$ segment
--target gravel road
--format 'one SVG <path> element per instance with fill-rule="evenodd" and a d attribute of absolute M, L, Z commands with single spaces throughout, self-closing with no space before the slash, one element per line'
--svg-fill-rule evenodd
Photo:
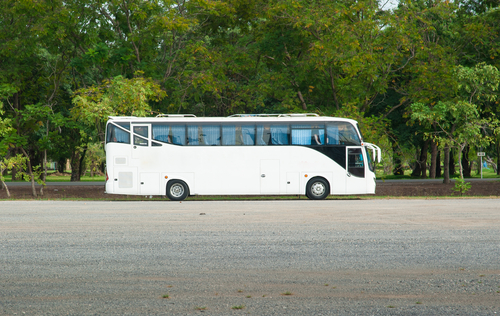
<path fill-rule="evenodd" d="M 197 315 L 500 315 L 500 203 L 498 199 L 431 200 L 248 201 L 204 202 L 86 202 L 38 201 L 0 202 L 0 315 Z"/>

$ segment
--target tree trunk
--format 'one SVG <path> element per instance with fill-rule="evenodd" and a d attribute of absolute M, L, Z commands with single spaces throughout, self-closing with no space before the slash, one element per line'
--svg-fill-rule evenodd
<path fill-rule="evenodd" d="M 402 162 L 398 154 L 397 150 L 397 146 L 396 142 L 394 142 L 392 143 L 393 155 L 394 167 L 393 171 L 393 175 L 400 176 L 404 175 L 404 170 L 402 166 Z"/>
<path fill-rule="evenodd" d="M 62 174 L 65 172 L 66 163 L 66 159 L 64 158 L 57 160 L 57 171 Z"/>
<path fill-rule="evenodd" d="M 36 189 L 35 186 L 35 182 L 31 164 L 29 156 L 22 146 L 20 149 L 27 159 L 27 168 L 29 176 L 30 176 L 31 182 L 32 193 L 33 197 L 37 197 Z"/>
<path fill-rule="evenodd" d="M 86 154 L 87 149 L 84 149 L 84 150 L 80 158 L 79 163 L 80 176 L 84 176 L 86 171 L 86 169 L 84 165 L 84 161 Z"/>
<path fill-rule="evenodd" d="M 10 192 L 7 185 L 6 184 L 2 179 L 1 181 L 3 188 L 4 188 L 6 189 L 7 197 L 11 198 L 10 197 Z"/>
<path fill-rule="evenodd" d="M 16 167 L 13 167 L 11 171 L 11 177 L 12 181 L 18 180 L 17 176 L 17 172 L 18 172 Z M 12 151 L 11 156 L 13 157 L 17 155 L 18 154 L 18 150 L 19 149 L 16 148 L 12 149 Z"/>
<path fill-rule="evenodd" d="M 417 147 L 416 150 L 416 155 L 415 166 L 411 174 L 412 177 L 419 177 L 421 174 L 421 166 L 419 162 L 419 158 L 421 155 L 420 150 L 421 149 Z"/>
<path fill-rule="evenodd" d="M 430 140 L 427 140 L 422 143 L 422 149 L 421 147 L 420 156 L 417 148 L 417 157 L 419 157 L 416 162 L 415 168 L 414 169 L 411 175 L 413 177 L 419 177 L 419 176 L 424 179 L 427 177 L 427 164 L 426 166 L 427 158 L 427 153 Z"/>
<path fill-rule="evenodd" d="M 453 148 L 450 148 L 449 157 L 449 175 L 450 177 L 454 176 L 456 172 L 455 163 L 455 157 Z"/>
<path fill-rule="evenodd" d="M 464 148 L 460 148 L 458 154 L 459 172 L 460 179 L 464 180 L 464 175 L 463 170 L 464 170 L 462 162 L 463 161 L 462 159 L 463 155 L 462 154 L 465 148 L 464 146 Z"/>
<path fill-rule="evenodd" d="M 436 177 L 437 165 L 439 162 L 438 160 L 437 162 L 438 151 L 437 144 L 435 141 L 431 141 L 431 164 L 430 168 L 429 175 L 431 179 L 435 179 Z"/>
<path fill-rule="evenodd" d="M 297 93 L 297 95 L 298 97 L 301 102 L 302 106 L 303 111 L 304 110 L 307 110 L 307 106 L 302 94 L 299 90 Z"/>
<path fill-rule="evenodd" d="M 471 178 L 471 165 L 468 158 L 469 156 L 470 147 L 468 144 L 464 149 L 461 154 L 461 163 L 463 170 L 462 168 L 463 173 L 463 177 Z"/>
<path fill-rule="evenodd" d="M 445 147 L 444 150 L 444 164 L 443 162 L 444 168 L 444 178 L 443 182 L 444 184 L 448 184 L 451 182 L 450 179 L 449 166 L 450 168 L 450 149 L 449 147 Z"/>
<path fill-rule="evenodd" d="M 430 141 L 430 139 L 429 139 L 424 142 L 423 147 L 421 153 L 420 159 L 421 167 L 421 177 L 422 179 L 426 179 L 427 177 L 427 159 L 428 149 Z"/>
<path fill-rule="evenodd" d="M 76 150 L 72 153 L 70 162 L 71 168 L 71 176 L 70 181 L 80 181 L 80 152 L 77 150 Z"/>
<path fill-rule="evenodd" d="M 441 164 L 441 151 L 439 150 L 437 151 L 436 164 L 436 177 L 441 177 L 442 173 Z"/>

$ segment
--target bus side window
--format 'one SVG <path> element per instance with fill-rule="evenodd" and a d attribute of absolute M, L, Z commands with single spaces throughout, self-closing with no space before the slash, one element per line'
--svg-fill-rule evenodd
<path fill-rule="evenodd" d="M 255 143 L 255 126 L 253 125 L 242 125 L 241 128 L 241 139 L 242 145 L 254 145 Z"/>
<path fill-rule="evenodd" d="M 130 144 L 130 133 L 129 133 L 110 123 L 109 125 L 108 123 L 107 138 L 106 142 L 108 143 L 110 142 L 121 143 Z"/>
<path fill-rule="evenodd" d="M 186 145 L 186 129 L 185 125 L 172 125 L 171 129 L 172 133 L 172 143 L 176 145 Z"/>
<path fill-rule="evenodd" d="M 204 125 L 203 127 L 202 125 L 203 140 L 205 145 L 212 146 L 220 145 L 221 136 L 220 135 L 220 125 Z"/>
<path fill-rule="evenodd" d="M 271 125 L 270 129 L 271 131 L 271 141 L 272 145 L 288 145 L 289 143 L 289 130 L 288 125 Z"/>
<path fill-rule="evenodd" d="M 200 144 L 199 137 L 201 137 L 201 133 L 199 133 L 198 129 L 198 125 L 188 125 L 187 128 L 187 144 L 191 146 L 195 146 Z"/>
<path fill-rule="evenodd" d="M 136 135 L 134 135 L 134 145 L 144 146 L 148 146 L 148 140 L 144 138 L 142 138 L 145 137 L 148 137 L 148 127 L 146 126 L 134 126 L 134 132 Z M 138 135 L 140 135 L 141 137 L 137 136 Z"/>
<path fill-rule="evenodd" d="M 327 132 L 327 144 L 330 145 L 338 145 L 339 143 L 339 132 L 338 125 L 335 123 L 331 123 L 333 124 L 327 124 L 326 128 Z"/>
<path fill-rule="evenodd" d="M 291 141 L 292 145 L 323 145 L 325 141 L 324 125 L 320 124 L 295 124 L 291 126 Z"/>
<path fill-rule="evenodd" d="M 168 125 L 158 124 L 153 124 L 152 127 L 152 136 L 153 140 L 156 140 L 167 143 L 171 143 L 170 128 Z"/>
<path fill-rule="evenodd" d="M 236 126 L 234 125 L 223 125 L 222 128 L 222 145 L 225 146 L 229 146 L 236 145 Z"/>
<path fill-rule="evenodd" d="M 270 132 L 269 126 L 263 125 L 257 125 L 256 130 L 256 141 L 257 145 L 266 145 L 270 144 L 271 135 Z"/>

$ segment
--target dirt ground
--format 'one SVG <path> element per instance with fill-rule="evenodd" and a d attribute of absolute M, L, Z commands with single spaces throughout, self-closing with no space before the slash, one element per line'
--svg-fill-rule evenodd
<path fill-rule="evenodd" d="M 378 182 L 375 196 L 413 197 L 452 196 L 459 196 L 461 195 L 453 190 L 454 184 L 444 184 L 440 182 Z M 80 198 L 100 200 L 138 200 L 149 199 L 149 197 L 139 196 L 113 195 L 104 193 L 104 185 L 74 185 L 70 186 L 52 185 L 49 183 L 45 188 L 43 194 L 43 199 L 76 199 Z M 500 196 L 500 181 L 473 181 L 471 189 L 463 195 L 465 196 L 480 196 L 495 197 Z M 11 195 L 10 199 L 33 199 L 31 188 L 30 186 L 10 186 L 9 189 Z M 8 199 L 5 187 L 0 190 L 0 199 Z M 40 187 L 37 187 L 37 194 L 40 195 Z M 295 196 L 290 198 L 297 198 Z"/>

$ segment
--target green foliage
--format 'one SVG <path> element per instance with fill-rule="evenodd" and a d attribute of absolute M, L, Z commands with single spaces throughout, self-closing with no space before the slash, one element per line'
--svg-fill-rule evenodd
<path fill-rule="evenodd" d="M 133 116 L 145 116 L 152 113 L 151 107 L 148 101 L 154 101 L 158 102 L 166 96 L 165 92 L 152 80 L 147 78 L 141 77 L 142 72 L 136 72 L 137 76 L 131 79 L 127 79 L 122 76 L 118 76 L 112 79 L 103 81 L 101 85 L 79 90 L 75 93 L 73 100 L 74 106 L 71 111 L 74 119 L 78 119 L 88 125 L 92 125 L 104 122 L 108 116 L 118 115 Z"/>
<path fill-rule="evenodd" d="M 471 188 L 471 183 L 469 182 L 464 182 L 466 181 L 462 178 L 460 178 L 455 180 L 455 184 L 453 188 L 454 191 L 457 192 L 462 196 Z"/>

